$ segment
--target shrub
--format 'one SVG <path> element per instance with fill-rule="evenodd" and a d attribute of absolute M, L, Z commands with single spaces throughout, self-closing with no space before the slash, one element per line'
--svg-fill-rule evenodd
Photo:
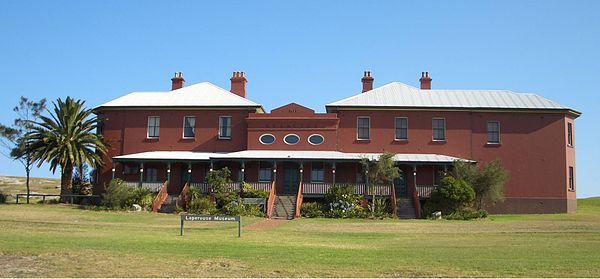
<path fill-rule="evenodd" d="M 243 183 L 243 197 L 246 198 L 268 198 L 270 193 L 267 191 L 253 189 L 251 185 L 247 183 Z"/>
<path fill-rule="evenodd" d="M 391 215 L 391 206 L 389 200 L 385 198 L 376 198 L 369 206 L 368 211 L 373 214 L 372 215 L 373 217 L 380 218 L 390 217 Z M 371 207 L 374 206 L 374 209 Z"/>
<path fill-rule="evenodd" d="M 119 179 L 113 179 L 110 183 L 103 195 L 103 205 L 110 209 L 122 209 L 131 206 L 134 196 L 135 188 L 129 187 L 123 184 L 123 181 Z"/>
<path fill-rule="evenodd" d="M 240 198 L 240 192 L 238 191 L 230 191 L 232 192 L 216 193 L 214 194 L 218 208 L 223 208 L 233 202 L 239 202 Z"/>
<path fill-rule="evenodd" d="M 188 212 L 196 214 L 216 214 L 218 211 L 215 205 L 210 199 L 209 197 L 203 196 L 191 196 L 191 198 L 190 202 L 188 206 Z"/>
<path fill-rule="evenodd" d="M 331 218 L 348 218 L 359 217 L 364 210 L 360 205 L 361 196 L 354 194 L 354 187 L 350 185 L 335 185 L 330 188 L 326 194 L 326 199 L 328 202 L 329 210 L 323 213 L 325 216 Z"/>
<path fill-rule="evenodd" d="M 449 220 L 470 220 L 475 219 L 486 218 L 488 215 L 487 211 L 483 210 L 475 210 L 471 208 L 464 208 L 464 209 L 454 212 L 446 216 L 445 218 Z"/>
<path fill-rule="evenodd" d="M 265 214 L 261 206 L 256 204 L 245 204 L 244 207 L 245 209 L 244 216 L 263 217 L 265 217 Z"/>
<path fill-rule="evenodd" d="M 131 199 L 128 203 L 131 205 L 133 204 L 137 204 L 141 206 L 144 210 L 151 210 L 154 200 L 155 196 L 149 189 L 145 188 L 134 188 Z"/>
<path fill-rule="evenodd" d="M 321 217 L 323 216 L 322 205 L 318 203 L 314 202 L 310 202 L 308 203 L 303 203 L 301 207 L 301 216 L 303 217 L 312 218 Z"/>
<path fill-rule="evenodd" d="M 445 177 L 442 181 L 442 186 L 432 191 L 430 200 L 425 205 L 425 215 L 429 215 L 436 211 L 441 211 L 443 214 L 448 215 L 471 205 L 474 199 L 475 195 L 473 190 L 465 181 L 457 179 L 453 177 Z"/>

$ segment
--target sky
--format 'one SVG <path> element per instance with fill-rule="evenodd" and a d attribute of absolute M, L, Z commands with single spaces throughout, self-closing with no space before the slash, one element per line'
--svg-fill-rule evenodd
<path fill-rule="evenodd" d="M 2 0 L 0 7 L 0 123 L 11 123 L 15 116 L 12 110 L 21 95 L 36 100 L 46 98 L 51 101 L 69 96 L 86 100 L 86 106 L 93 107 L 133 91 L 169 91 L 173 73 L 182 71 L 187 84 L 209 81 L 229 90 L 229 79 L 233 71 L 245 71 L 248 79 L 247 90 L 249 99 L 260 103 L 267 111 L 293 101 L 322 112 L 325 104 L 354 95 L 361 90 L 360 79 L 364 70 L 372 70 L 376 87 L 395 81 L 417 86 L 421 71 L 429 71 L 433 79 L 432 87 L 439 89 L 501 89 L 535 93 L 582 112 L 575 125 L 577 156 L 577 197 L 600 196 L 600 188 L 594 177 L 600 152 L 595 140 L 599 138 L 600 94 L 596 89 L 600 68 L 600 1 L 272 1 L 60 1 L 32 1 Z M 0 175 L 25 175 L 22 166 L 8 158 L 0 158 Z M 36 177 L 60 177 L 44 166 L 31 172 Z"/>

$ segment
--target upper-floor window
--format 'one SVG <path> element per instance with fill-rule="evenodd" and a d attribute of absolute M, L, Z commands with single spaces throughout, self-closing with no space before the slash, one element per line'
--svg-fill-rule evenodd
<path fill-rule="evenodd" d="M 433 140 L 436 141 L 444 141 L 446 140 L 445 133 L 445 128 L 446 123 L 444 118 L 433 118 L 432 122 L 432 126 Z"/>
<path fill-rule="evenodd" d="M 408 118 L 404 117 L 396 117 L 395 120 L 395 139 L 398 140 L 407 140 L 408 138 Z"/>
<path fill-rule="evenodd" d="M 324 172 L 323 163 L 318 162 L 314 162 L 310 165 L 312 165 L 311 174 L 311 182 L 316 183 L 320 183 L 324 182 Z"/>
<path fill-rule="evenodd" d="M 271 165 L 263 162 L 260 162 L 259 165 L 259 182 L 271 182 L 272 178 L 272 172 Z"/>
<path fill-rule="evenodd" d="M 568 187 L 569 191 L 573 191 L 575 190 L 574 179 L 574 168 L 570 166 L 569 165 L 568 172 Z"/>
<path fill-rule="evenodd" d="M 500 122 L 498 121 L 491 121 L 487 122 L 487 143 L 492 144 L 499 144 L 500 142 Z"/>
<path fill-rule="evenodd" d="M 567 142 L 569 146 L 573 146 L 573 124 L 570 122 L 568 122 L 567 125 Z"/>
<path fill-rule="evenodd" d="M 148 118 L 148 122 L 147 137 L 150 138 L 157 138 L 159 137 L 160 117 L 156 116 L 151 116 L 149 117 Z"/>
<path fill-rule="evenodd" d="M 370 138 L 370 118 L 368 117 L 358 117 L 357 120 L 357 139 L 360 140 L 369 140 Z"/>
<path fill-rule="evenodd" d="M 186 138 L 194 138 L 195 136 L 195 126 L 196 118 L 192 116 L 188 116 L 184 117 L 184 126 L 183 137 Z"/>
<path fill-rule="evenodd" d="M 230 139 L 231 137 L 231 129 L 232 117 L 230 116 L 221 116 L 219 119 L 219 138 L 222 139 Z"/>

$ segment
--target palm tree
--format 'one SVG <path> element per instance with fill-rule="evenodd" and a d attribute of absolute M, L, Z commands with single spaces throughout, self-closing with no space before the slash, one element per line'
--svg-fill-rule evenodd
<path fill-rule="evenodd" d="M 81 168 L 85 164 L 96 166 L 102 164 L 101 156 L 106 153 L 107 147 L 104 142 L 102 136 L 95 133 L 98 123 L 97 118 L 92 114 L 92 110 L 84 107 L 84 101 L 67 97 L 65 101 L 59 99 L 53 103 L 54 108 L 49 117 L 40 116 L 40 122 L 34 122 L 32 131 L 27 136 L 33 161 L 38 162 L 38 167 L 45 162 L 49 163 L 51 172 L 55 172 L 57 167 L 61 167 L 61 195 L 71 193 L 72 187 L 73 167 Z"/>

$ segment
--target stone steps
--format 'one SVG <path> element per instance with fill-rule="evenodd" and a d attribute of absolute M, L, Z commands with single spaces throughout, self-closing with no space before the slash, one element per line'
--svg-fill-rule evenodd
<path fill-rule="evenodd" d="M 399 218 L 404 219 L 414 219 L 416 218 L 416 214 L 414 205 L 411 199 L 409 198 L 399 198 L 397 199 L 396 208 L 396 213 Z"/>
<path fill-rule="evenodd" d="M 273 210 L 272 219 L 293 219 L 295 215 L 296 203 L 296 196 L 276 196 Z"/>

